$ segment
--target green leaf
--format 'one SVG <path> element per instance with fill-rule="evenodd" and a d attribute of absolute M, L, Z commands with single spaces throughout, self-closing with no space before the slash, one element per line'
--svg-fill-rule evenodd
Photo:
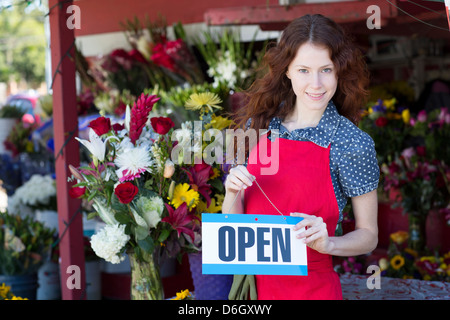
<path fill-rule="evenodd" d="M 119 223 L 124 224 L 133 223 L 133 221 L 129 215 L 123 212 L 116 212 L 114 216 L 114 217 Z"/>
<path fill-rule="evenodd" d="M 170 231 L 166 229 L 163 229 L 161 233 L 158 238 L 158 242 L 164 242 L 169 236 L 171 232 L 172 231 Z"/>
<path fill-rule="evenodd" d="M 94 212 L 90 212 L 87 216 L 88 221 L 89 220 L 94 218 L 99 215 L 98 214 L 96 211 L 92 211 Z"/>
<path fill-rule="evenodd" d="M 90 201 L 94 199 L 94 198 L 97 194 L 97 190 L 95 190 L 89 195 L 87 200 Z"/>
<path fill-rule="evenodd" d="M 153 253 L 154 249 L 154 243 L 153 239 L 149 236 L 148 235 L 145 239 L 139 240 L 137 242 L 140 248 L 145 251 L 149 253 Z"/>
<path fill-rule="evenodd" d="M 216 178 L 218 179 L 215 179 L 208 181 L 210 185 L 219 191 L 219 193 L 222 193 L 224 191 L 224 187 L 222 182 L 220 178 Z"/>

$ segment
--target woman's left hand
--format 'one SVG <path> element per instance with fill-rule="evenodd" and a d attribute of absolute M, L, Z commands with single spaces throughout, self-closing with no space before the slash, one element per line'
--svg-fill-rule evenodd
<path fill-rule="evenodd" d="M 305 228 L 304 231 L 297 235 L 297 238 L 304 239 L 306 245 L 315 250 L 321 253 L 328 254 L 330 253 L 333 245 L 329 238 L 326 224 L 321 217 L 317 217 L 313 215 L 309 215 L 304 213 L 292 212 L 291 216 L 301 217 L 304 219 L 293 227 L 294 231 L 301 230 L 299 229 Z"/>

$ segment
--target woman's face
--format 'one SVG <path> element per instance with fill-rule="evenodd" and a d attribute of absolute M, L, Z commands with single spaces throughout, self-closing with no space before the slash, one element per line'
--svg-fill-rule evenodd
<path fill-rule="evenodd" d="M 329 49 L 309 43 L 306 43 L 300 46 L 295 57 L 288 67 L 286 75 L 291 80 L 291 84 L 296 97 L 296 107 L 312 109 L 313 110 L 324 110 L 336 91 L 338 81 L 334 64 L 330 58 Z"/>

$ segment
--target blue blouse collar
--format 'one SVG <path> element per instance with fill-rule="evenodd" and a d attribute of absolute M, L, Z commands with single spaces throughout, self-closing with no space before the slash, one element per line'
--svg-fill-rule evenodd
<path fill-rule="evenodd" d="M 281 124 L 282 119 L 278 117 L 273 117 L 269 125 L 268 131 L 274 130 L 278 130 L 279 137 L 295 140 L 308 140 L 322 147 L 327 148 L 330 144 L 335 134 L 340 122 L 340 116 L 333 102 L 330 100 L 317 126 L 299 129 L 296 129 L 290 132 Z"/>

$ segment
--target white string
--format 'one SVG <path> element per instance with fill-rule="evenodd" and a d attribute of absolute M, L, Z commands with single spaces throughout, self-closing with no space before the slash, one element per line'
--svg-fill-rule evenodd
<path fill-rule="evenodd" d="M 276 207 L 263 190 L 259 184 L 255 179 L 254 181 L 263 194 L 273 207 L 277 210 L 280 215 L 284 216 L 282 212 Z M 241 187 L 237 193 L 230 207 L 230 208 L 234 208 L 233 207 L 242 189 Z"/>

